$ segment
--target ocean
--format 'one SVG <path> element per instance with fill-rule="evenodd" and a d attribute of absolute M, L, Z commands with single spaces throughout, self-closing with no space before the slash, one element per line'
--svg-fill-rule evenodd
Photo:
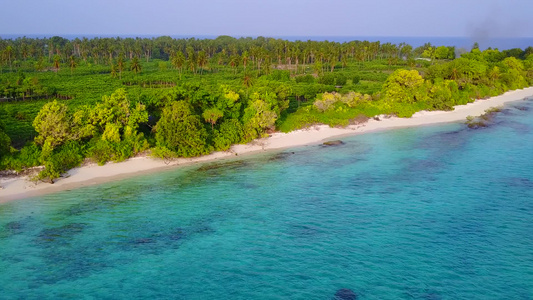
<path fill-rule="evenodd" d="M 533 299 L 533 113 L 533 99 L 507 105 L 486 128 L 472 129 L 461 123 L 392 130 L 343 138 L 345 144 L 334 147 L 313 145 L 173 169 L 168 171 L 7 203 L 0 205 L 0 299 L 356 299 L 402 299 Z"/>
<path fill-rule="evenodd" d="M 454 46 L 458 49 L 463 48 L 469 51 L 476 42 L 479 44 L 480 49 L 484 50 L 490 47 L 494 49 L 504 50 L 516 48 L 524 49 L 533 45 L 533 37 L 481 37 L 477 38 L 473 37 L 441 37 L 377 36 L 272 36 L 273 38 L 294 41 L 298 40 L 303 41 L 311 40 L 316 41 L 326 41 L 343 43 L 353 41 L 365 41 L 397 44 L 406 43 L 416 48 L 422 46 L 428 42 L 435 46 Z M 72 40 L 85 37 L 90 38 L 99 38 L 109 37 L 134 38 L 138 37 L 145 38 L 154 38 L 162 35 L 142 35 L 128 34 L 124 35 L 100 34 L 91 34 L 87 35 L 79 34 L 70 34 L 66 35 L 59 35 L 65 38 Z M 29 38 L 49 38 L 53 36 L 49 34 L 30 34 L 26 35 L 14 34 L 0 34 L 0 38 L 5 39 L 14 39 L 25 36 Z M 190 38 L 203 39 L 215 39 L 217 35 L 169 35 L 170 37 L 178 39 L 186 39 Z M 237 39 L 241 36 L 233 36 Z M 252 37 L 257 39 L 257 36 Z"/>

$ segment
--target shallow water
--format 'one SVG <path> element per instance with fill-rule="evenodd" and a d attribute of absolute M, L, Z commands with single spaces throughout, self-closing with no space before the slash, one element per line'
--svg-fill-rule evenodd
<path fill-rule="evenodd" d="M 509 106 L 497 116 L 488 128 L 473 130 L 461 124 L 395 130 L 346 138 L 345 145 L 334 147 L 310 146 L 228 161 L 194 166 L 0 205 L 0 299 L 49 299 L 68 298 L 129 299 L 133 298 L 210 299 L 332 299 L 339 289 L 350 289 L 361 299 L 533 299 L 533 114 L 533 101 L 522 101 Z"/>

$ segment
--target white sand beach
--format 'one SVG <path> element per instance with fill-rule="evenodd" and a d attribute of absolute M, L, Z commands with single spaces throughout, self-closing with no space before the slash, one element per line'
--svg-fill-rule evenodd
<path fill-rule="evenodd" d="M 380 120 L 371 119 L 365 123 L 357 125 L 353 125 L 343 128 L 331 128 L 326 125 L 318 125 L 307 129 L 299 130 L 288 133 L 274 133 L 270 137 L 257 140 L 245 145 L 234 145 L 230 151 L 213 153 L 205 156 L 194 158 L 183 158 L 177 159 L 167 164 L 161 160 L 148 157 L 136 157 L 120 163 L 108 163 L 104 166 L 90 165 L 72 169 L 62 178 L 58 179 L 52 184 L 42 182 L 34 183 L 24 176 L 5 178 L 0 178 L 0 203 L 54 192 L 107 182 L 140 174 L 150 173 L 187 164 L 217 160 L 247 154 L 277 149 L 316 144 L 326 140 L 348 135 L 360 134 L 397 128 L 419 126 L 453 122 L 465 121 L 467 116 L 478 116 L 484 113 L 489 108 L 501 106 L 509 102 L 518 101 L 533 96 L 533 87 L 512 91 L 499 96 L 484 100 L 478 100 L 473 103 L 456 107 L 453 111 L 418 112 L 410 118 L 380 118 Z"/>

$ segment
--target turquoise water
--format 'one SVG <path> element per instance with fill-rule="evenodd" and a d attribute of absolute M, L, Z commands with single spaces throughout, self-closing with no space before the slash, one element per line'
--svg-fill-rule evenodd
<path fill-rule="evenodd" d="M 346 144 L 336 147 L 310 146 L 227 161 L 189 167 L 0 205 L 0 299 L 332 299 L 339 289 L 350 289 L 361 299 L 533 299 L 533 100 L 516 102 L 497 115 L 490 127 L 474 130 L 460 124 L 396 130 L 345 138 Z"/>

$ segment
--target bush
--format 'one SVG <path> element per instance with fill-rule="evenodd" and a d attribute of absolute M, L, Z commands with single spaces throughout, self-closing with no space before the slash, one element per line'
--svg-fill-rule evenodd
<path fill-rule="evenodd" d="M 163 146 L 158 146 L 154 148 L 153 148 L 151 152 L 151 156 L 162 159 L 167 164 L 169 164 L 173 159 L 177 157 L 177 154 L 171 150 Z"/>
<path fill-rule="evenodd" d="M 87 152 L 87 156 L 95 161 L 99 165 L 104 165 L 106 162 L 111 161 L 119 162 L 127 159 L 142 151 L 146 150 L 149 146 L 147 141 L 146 141 L 141 133 L 135 136 L 131 136 L 122 141 L 114 142 L 108 140 L 104 140 L 99 137 L 94 138 L 89 144 L 89 148 Z"/>
<path fill-rule="evenodd" d="M 345 85 L 347 81 L 347 77 L 345 75 L 338 73 L 327 73 L 325 74 L 319 78 L 318 82 L 322 84 L 329 85 L 341 85 L 339 86 Z"/>
<path fill-rule="evenodd" d="M 316 115 L 310 113 L 309 107 L 305 107 L 298 110 L 298 111 L 292 114 L 288 115 L 287 119 L 279 126 L 279 130 L 286 133 L 291 131 L 296 130 L 307 127 L 320 122 Z"/>
<path fill-rule="evenodd" d="M 29 143 L 19 151 L 19 152 L 13 149 L 11 155 L 6 155 L 1 160 L 1 164 L 0 169 L 6 169 L 15 170 L 16 172 L 20 172 L 24 170 L 41 164 L 41 149 L 34 143 Z"/>
<path fill-rule="evenodd" d="M 215 130 L 213 141 L 214 143 L 215 150 L 220 150 L 224 151 L 229 149 L 232 145 L 241 142 L 243 134 L 243 126 L 238 120 L 234 119 L 230 119 L 223 122 L 220 126 L 219 130 Z"/>
<path fill-rule="evenodd" d="M 329 85 L 334 85 L 335 83 L 335 75 L 331 73 L 326 73 L 318 79 L 318 82 L 322 84 Z"/>
<path fill-rule="evenodd" d="M 54 179 L 58 178 L 64 173 L 68 170 L 73 168 L 79 166 L 83 160 L 82 149 L 79 143 L 75 141 L 69 141 L 59 148 L 54 151 L 44 162 L 45 169 L 38 174 L 37 179 L 42 180 L 46 180 L 50 182 L 50 183 L 54 183 Z"/>
<path fill-rule="evenodd" d="M 7 134 L 1 129 L 0 130 L 0 159 L 1 161 L 2 157 L 6 156 L 10 154 L 11 140 Z"/>
<path fill-rule="evenodd" d="M 267 75 L 267 77 L 269 80 L 280 81 L 289 81 L 290 79 L 290 73 L 289 71 L 279 70 L 273 70 L 271 74 Z"/>
<path fill-rule="evenodd" d="M 87 152 L 87 156 L 95 161 L 99 165 L 103 165 L 107 162 L 112 160 L 115 155 L 115 150 L 111 142 L 102 140 L 98 137 L 91 141 L 89 148 Z"/>
<path fill-rule="evenodd" d="M 325 93 L 318 97 L 315 101 L 313 105 L 318 111 L 323 112 L 327 111 L 333 108 L 335 103 L 341 99 L 340 95 L 335 93 L 336 94 L 330 93 Z"/>
<path fill-rule="evenodd" d="M 315 82 L 315 78 L 311 75 L 308 74 L 308 75 L 299 76 L 295 77 L 295 81 L 298 83 L 313 83 Z"/>
<path fill-rule="evenodd" d="M 344 75 L 339 73 L 335 75 L 335 85 L 339 86 L 343 86 L 346 85 L 347 79 L 348 78 Z"/>
<path fill-rule="evenodd" d="M 156 126 L 156 139 L 159 146 L 163 146 L 175 152 L 180 156 L 187 157 L 192 157 L 207 154 L 211 150 L 207 144 L 207 139 L 208 135 L 198 115 L 194 114 L 189 104 L 184 101 L 177 101 L 164 109 L 161 117 Z"/>

